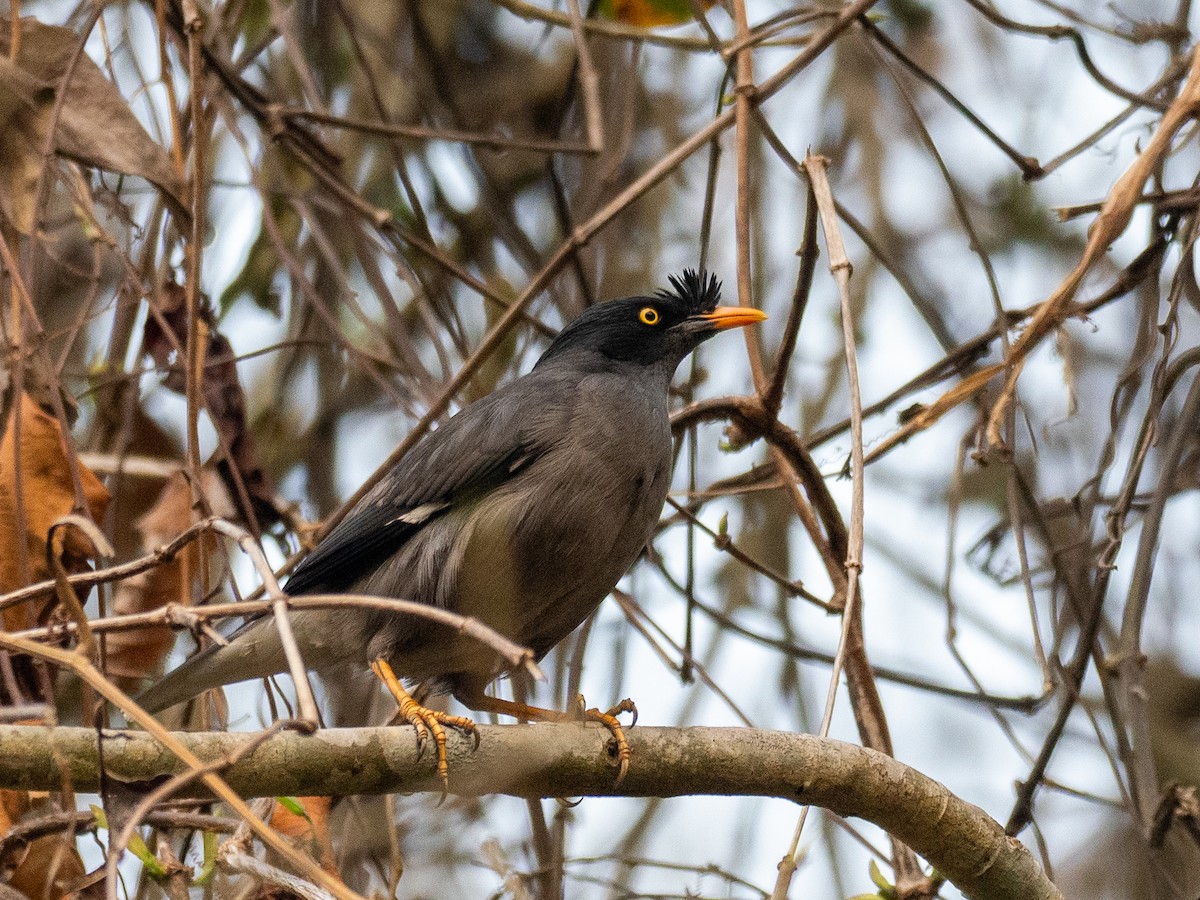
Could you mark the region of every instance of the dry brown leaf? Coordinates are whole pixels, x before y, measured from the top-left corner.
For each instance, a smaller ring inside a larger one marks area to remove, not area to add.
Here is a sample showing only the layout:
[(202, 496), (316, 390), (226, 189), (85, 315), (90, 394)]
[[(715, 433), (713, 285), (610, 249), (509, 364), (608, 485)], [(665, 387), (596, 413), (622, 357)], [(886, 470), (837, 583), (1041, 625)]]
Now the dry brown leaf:
[[(275, 505), (273, 487), (261, 463), (255, 442), (247, 427), (245, 396), (239, 380), (232, 346), (218, 330), (210, 311), (204, 306), (200, 318), (207, 334), (207, 342), (203, 381), (203, 392), (205, 407), (228, 452), (217, 451), (214, 455), (215, 464), (244, 520), (257, 532), (280, 520), (279, 512)], [(157, 315), (147, 317), (143, 339), (143, 349), (161, 367), (168, 370), (164, 385), (177, 393), (186, 393), (186, 379), (180, 366), (179, 349), (186, 345), (189, 326), (184, 288), (171, 282), (163, 286)], [(249, 508), (242, 500), (243, 488)]]
[(54, 96), (53, 90), (21, 69), (6, 56), (0, 57), (0, 212), (23, 233), (30, 233), (33, 227), (35, 194), (38, 177), (42, 167), (41, 149), (44, 145), (44, 136), (52, 111)]
[[(53, 521), (73, 511), (74, 497), (70, 469), (58, 422), (24, 394), (10, 413), (0, 445), (0, 590), (7, 591), (24, 585), (20, 553), (23, 545), (27, 560), (29, 581), (48, 578), (45, 554), (46, 536)], [(86, 873), (71, 836), (49, 835), (33, 841), (12, 858), (0, 861), (5, 869), (11, 869), (7, 884), (31, 897), (64, 897), (68, 887)], [(34, 806), (25, 792), (7, 791), (0, 794), (0, 832), (7, 831), (10, 825)], [(92, 472), (80, 465), (80, 478), (93, 519), (103, 517), (109, 494)], [(92, 550), (89, 542), (73, 528), (64, 534), (64, 563), (69, 571), (81, 569)], [(39, 616), (23, 606), (4, 609), (3, 627), (14, 631)], [(18, 522), (16, 514), (15, 474), (18, 450), (26, 521)], [(17, 666), (18, 676), (29, 689), (37, 685), (24, 667)], [(20, 437), (18, 445), (14, 424), (20, 415)]]
[[(19, 230), (29, 235), (34, 227), (34, 190), (42, 161), (41, 154), (55, 101), (57, 87), (76, 52), (81, 38), (71, 29), (43, 24), (32, 19), (22, 19), (20, 49), (17, 60), (9, 60), (12, 21), (0, 18), (0, 208)], [(168, 153), (149, 136), (117, 88), (104, 75), (101, 69), (85, 54), (80, 57), (71, 74), (54, 137), (54, 151), (88, 166), (139, 176), (161, 188), (176, 214), (187, 220), (186, 188)]]
[(24, 857), (7, 882), (8, 886), (31, 898), (61, 898), (78, 896), (71, 888), (81, 880), (87, 872), (75, 847), (73, 836), (67, 838), (60, 834), (53, 834), (34, 839), (25, 849)]
[[(0, 443), (0, 591), (11, 591), (30, 582), (51, 577), (45, 558), (45, 547), (48, 530), (55, 521), (73, 511), (74, 499), (70, 467), (58, 422), (24, 394), (9, 416)], [(80, 463), (79, 472), (89, 511), (94, 521), (102, 519), (109, 500), (109, 493), (92, 472)], [(68, 571), (79, 571), (94, 552), (89, 542), (74, 528), (65, 533), (64, 563)], [(17, 521), (15, 472), (18, 449), (15, 423), (18, 410), (20, 415), (19, 455), (25, 522)], [(27, 611), (20, 606), (4, 609), (4, 627), (16, 631), (27, 623)], [(29, 570), (23, 573), (21, 561), (22, 547)]]
[[(188, 545), (176, 558), (123, 582), (117, 590), (114, 600), (114, 613), (120, 615), (152, 611), (170, 603), (191, 604), (191, 588), (199, 576), (201, 555), (199, 541)], [(117, 632), (107, 637), (107, 673), (123, 688), (137, 687), (144, 678), (160, 671), (162, 661), (174, 643), (174, 633), (168, 627), (154, 626), (126, 632)], [(150, 552), (167, 543), (189, 527), (194, 521), (190, 486), (182, 471), (167, 480), (155, 504), (135, 525), (141, 539), (143, 552)], [(227, 517), (233, 514), (233, 507), (221, 479), (211, 469), (205, 469), (203, 490), (215, 515)], [(218, 546), (210, 534), (199, 539), (205, 543), (204, 557), (215, 570)]]
[[(69, 895), (68, 887), (85, 876), (85, 868), (74, 846), (74, 836), (57, 833), (40, 837), (27, 844), (13, 849), (0, 859), (0, 875), (5, 877), (4, 884), (30, 898), (61, 898)], [(0, 834), (5, 834), (18, 821), (25, 816), (36, 817), (58, 811), (43, 798), (34, 799), (28, 792), (5, 790), (0, 792)]]

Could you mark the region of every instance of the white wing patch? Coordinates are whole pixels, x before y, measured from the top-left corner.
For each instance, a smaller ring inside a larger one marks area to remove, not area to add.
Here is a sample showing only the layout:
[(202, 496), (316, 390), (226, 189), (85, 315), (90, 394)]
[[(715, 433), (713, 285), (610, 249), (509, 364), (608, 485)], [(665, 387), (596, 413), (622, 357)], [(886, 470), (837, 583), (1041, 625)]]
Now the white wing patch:
[(402, 523), (412, 525), (420, 525), (450, 506), (449, 502), (443, 501), (423, 504), (407, 512), (391, 521), (395, 523)]

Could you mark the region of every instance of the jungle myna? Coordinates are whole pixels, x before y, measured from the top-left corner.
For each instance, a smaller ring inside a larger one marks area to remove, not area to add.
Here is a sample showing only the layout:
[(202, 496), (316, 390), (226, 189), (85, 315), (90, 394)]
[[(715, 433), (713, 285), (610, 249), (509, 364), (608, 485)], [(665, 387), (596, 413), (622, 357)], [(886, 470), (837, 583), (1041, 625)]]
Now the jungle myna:
[[(619, 299), (592, 306), (555, 337), (532, 371), (463, 409), (401, 459), (300, 564), (285, 586), (291, 595), (344, 592), (414, 600), (477, 618), (541, 658), (589, 616), (642, 552), (661, 513), (670, 482), (672, 450), (667, 391), (677, 366), (695, 347), (719, 331), (762, 321), (766, 315), (753, 308), (716, 307), (721, 287), (715, 277), (688, 270), (655, 295)], [(499, 672), (496, 654), (475, 640), (422, 618), (359, 608), (293, 611), (290, 616), (305, 664), (318, 671), (341, 665), (371, 666), (401, 704), (401, 712), (424, 740), (426, 727), (438, 741), (438, 771), (446, 778), (443, 723), (471, 730), (471, 720), (420, 707), (396, 679), (425, 680), (435, 693), (450, 693), (468, 708), (551, 721), (569, 716), (484, 696), (484, 688)], [(180, 666), (138, 698), (146, 710), (159, 711), (217, 686), (280, 673), (288, 669), (273, 617), (247, 622), (226, 647), (212, 645)], [(622, 775), (629, 752), (614, 711), (588, 710), (585, 717), (605, 723), (615, 735)]]

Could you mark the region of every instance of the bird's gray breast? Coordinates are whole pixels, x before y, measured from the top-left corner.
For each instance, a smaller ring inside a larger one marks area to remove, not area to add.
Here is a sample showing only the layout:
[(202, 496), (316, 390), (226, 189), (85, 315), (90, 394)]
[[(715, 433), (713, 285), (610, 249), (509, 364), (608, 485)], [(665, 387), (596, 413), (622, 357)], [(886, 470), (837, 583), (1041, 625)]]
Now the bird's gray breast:
[[(541, 473), (530, 473), (530, 481), (539, 476), (538, 483), (551, 512), (546, 518), (529, 515), (530, 551), (547, 562), (593, 561), (594, 566), (577, 565), (576, 578), (593, 570), (605, 594), (638, 556), (657, 522), (667, 493), (671, 455), (671, 440), (664, 392), (630, 392), (624, 395), (601, 382), (595, 389), (582, 391), (583, 401), (577, 407), (561, 451), (547, 455)], [(550, 554), (538, 554), (538, 547), (550, 547)]]
[[(542, 656), (590, 615), (637, 558), (647, 542), (660, 515), (669, 484), (671, 444), (665, 389), (647, 391), (611, 375), (588, 375), (571, 392), (572, 402), (552, 417), (556, 434), (549, 448), (519, 474), (463, 510), (458, 510), (429, 530), (426, 540), (439, 542), (441, 574), (438, 604), (479, 619)], [(405, 655), (408, 670), (454, 672), (494, 668), (494, 658), (458, 635), (451, 641), (425, 642)]]

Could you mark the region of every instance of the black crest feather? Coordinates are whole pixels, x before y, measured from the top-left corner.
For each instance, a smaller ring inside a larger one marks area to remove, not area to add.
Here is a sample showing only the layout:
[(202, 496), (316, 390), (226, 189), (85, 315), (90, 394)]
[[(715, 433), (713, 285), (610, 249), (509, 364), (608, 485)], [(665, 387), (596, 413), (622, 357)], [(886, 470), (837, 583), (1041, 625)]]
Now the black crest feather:
[(715, 308), (721, 296), (721, 283), (715, 275), (699, 270), (687, 268), (679, 275), (669, 275), (668, 279), (671, 289), (657, 291), (658, 295), (666, 299), (677, 299), (693, 314), (705, 312)]

